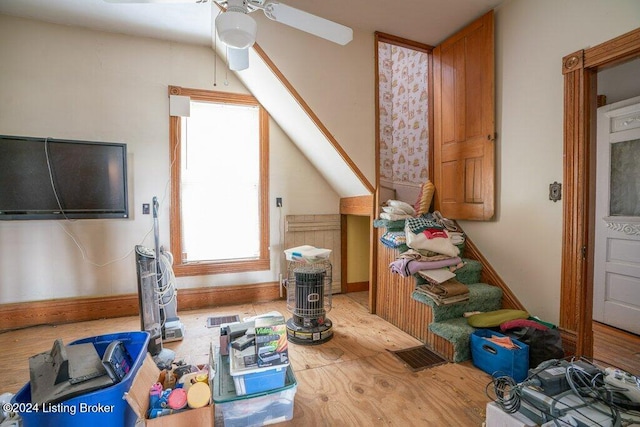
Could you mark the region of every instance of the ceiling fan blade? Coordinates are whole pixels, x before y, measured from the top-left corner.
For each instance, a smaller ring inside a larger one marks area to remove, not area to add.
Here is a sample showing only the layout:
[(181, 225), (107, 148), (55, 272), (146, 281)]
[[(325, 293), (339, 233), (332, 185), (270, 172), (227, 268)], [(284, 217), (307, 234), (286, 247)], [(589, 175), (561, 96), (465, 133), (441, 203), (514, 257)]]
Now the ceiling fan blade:
[(132, 4), (141, 3), (165, 3), (169, 4), (172, 3), (176, 4), (189, 3), (195, 4), (198, 3), (203, 3), (207, 1), (199, 0), (103, 0), (104, 2), (111, 3), (128, 3)]
[(306, 32), (336, 43), (341, 45), (345, 45), (353, 39), (353, 32), (351, 28), (342, 25), (281, 3), (273, 2), (268, 2), (264, 7), (264, 13), (268, 18)]
[(249, 48), (239, 49), (227, 46), (227, 52), (229, 69), (235, 71), (240, 71), (249, 68)]

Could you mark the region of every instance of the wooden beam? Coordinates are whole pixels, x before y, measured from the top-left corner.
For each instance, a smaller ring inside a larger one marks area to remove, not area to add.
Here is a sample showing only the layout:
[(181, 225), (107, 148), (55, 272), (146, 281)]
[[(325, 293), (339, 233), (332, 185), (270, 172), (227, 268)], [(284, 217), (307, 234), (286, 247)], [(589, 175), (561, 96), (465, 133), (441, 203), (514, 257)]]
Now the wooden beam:
[(374, 207), (374, 199), (373, 195), (364, 195), (366, 196), (345, 197), (340, 199), (340, 214), (346, 215), (372, 216)]

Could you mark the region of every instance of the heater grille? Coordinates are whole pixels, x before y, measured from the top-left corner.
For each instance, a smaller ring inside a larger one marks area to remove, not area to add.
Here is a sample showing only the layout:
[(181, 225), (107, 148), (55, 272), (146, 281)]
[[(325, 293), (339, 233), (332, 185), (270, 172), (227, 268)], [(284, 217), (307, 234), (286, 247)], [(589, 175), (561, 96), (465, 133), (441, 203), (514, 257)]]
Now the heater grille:
[(326, 317), (326, 313), (331, 310), (331, 298), (332, 270), (330, 261), (324, 260), (310, 263), (296, 261), (289, 262), (286, 285), (287, 291), (287, 309), (294, 315), (287, 322), (287, 339), (295, 344), (312, 345), (321, 344), (331, 339), (333, 335), (331, 320)]
[(331, 308), (331, 264), (327, 261), (310, 264), (290, 262), (287, 286), (287, 308), (295, 317), (309, 319), (322, 318)]

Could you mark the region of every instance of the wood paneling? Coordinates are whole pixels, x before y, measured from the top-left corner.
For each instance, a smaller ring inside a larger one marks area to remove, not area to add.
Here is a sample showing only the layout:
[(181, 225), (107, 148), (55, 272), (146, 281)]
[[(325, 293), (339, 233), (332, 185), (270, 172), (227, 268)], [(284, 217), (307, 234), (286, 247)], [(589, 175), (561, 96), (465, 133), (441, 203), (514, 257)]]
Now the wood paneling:
[[(0, 305), (0, 330), (9, 330), (43, 324), (52, 325), (64, 323), (75, 322), (135, 315), (139, 313), (137, 293), (113, 296), (59, 299)], [(178, 294), (178, 311), (208, 307), (215, 307), (223, 305), (269, 301), (279, 298), (279, 286), (276, 282), (252, 285), (179, 289)]]
[(287, 215), (285, 219), (285, 240), (284, 238), (285, 249), (305, 245), (313, 246), (317, 248), (330, 249), (331, 253), (329, 260), (332, 266), (332, 289), (333, 293), (341, 293), (342, 271), (341, 267), (343, 259), (342, 254), (342, 240), (341, 231), (342, 223), (341, 216), (336, 214), (322, 214), (320, 215)]
[(376, 314), (397, 327), (424, 343), (438, 353), (449, 360), (453, 360), (453, 348), (450, 342), (430, 332), (428, 326), (433, 320), (432, 307), (414, 300), (411, 296), (415, 288), (415, 277), (404, 277), (398, 274), (391, 273), (388, 265), (397, 258), (398, 251), (385, 246), (379, 242), (379, 238), (385, 229), (375, 229), (377, 237), (378, 253), (377, 271), (378, 271), (376, 298)]

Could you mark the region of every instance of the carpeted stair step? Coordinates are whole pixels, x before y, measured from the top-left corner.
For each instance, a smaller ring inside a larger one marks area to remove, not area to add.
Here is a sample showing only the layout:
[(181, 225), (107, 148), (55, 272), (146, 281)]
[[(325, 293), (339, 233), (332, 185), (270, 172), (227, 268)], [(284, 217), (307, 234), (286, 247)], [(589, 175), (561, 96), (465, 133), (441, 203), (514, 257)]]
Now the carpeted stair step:
[(471, 358), (470, 343), (470, 336), (476, 329), (468, 325), (466, 317), (459, 317), (438, 322), (434, 322), (429, 325), (429, 330), (433, 333), (443, 338), (452, 343), (454, 352), (453, 355), (453, 362), (457, 363), (462, 362)]
[(436, 305), (434, 301), (419, 291), (412, 292), (412, 299), (428, 305), (431, 307), (433, 315), (433, 321), (438, 322), (462, 317), (465, 312), (480, 311), (484, 312), (497, 310), (501, 308), (502, 290), (498, 287), (482, 283), (476, 283), (467, 285), (469, 289), (469, 300), (462, 302), (446, 305)]
[(455, 271), (456, 278), (459, 282), (467, 285), (481, 282), (482, 264), (476, 260), (463, 258), (464, 266), (460, 268)]

